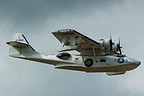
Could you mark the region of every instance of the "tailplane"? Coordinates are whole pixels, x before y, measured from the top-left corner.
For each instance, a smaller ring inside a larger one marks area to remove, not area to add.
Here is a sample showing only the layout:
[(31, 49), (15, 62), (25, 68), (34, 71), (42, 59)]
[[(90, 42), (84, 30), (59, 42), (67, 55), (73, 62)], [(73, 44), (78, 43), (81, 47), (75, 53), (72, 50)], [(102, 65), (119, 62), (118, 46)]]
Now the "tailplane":
[(17, 34), (13, 34), (15, 35), (13, 36), (11, 41), (7, 42), (7, 44), (11, 46), (10, 48), (9, 55), (13, 57), (22, 58), (26, 58), (24, 57), (30, 56), (36, 53), (36, 52), (31, 46), (23, 34), (19, 33), (15, 33)]

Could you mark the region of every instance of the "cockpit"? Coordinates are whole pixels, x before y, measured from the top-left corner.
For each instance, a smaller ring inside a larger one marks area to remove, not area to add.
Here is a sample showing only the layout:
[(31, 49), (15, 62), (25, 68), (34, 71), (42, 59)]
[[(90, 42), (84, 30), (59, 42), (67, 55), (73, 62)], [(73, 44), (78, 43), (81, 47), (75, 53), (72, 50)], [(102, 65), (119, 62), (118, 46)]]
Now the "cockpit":
[(70, 58), (72, 56), (68, 53), (61, 53), (56, 56), (60, 59), (66, 60)]

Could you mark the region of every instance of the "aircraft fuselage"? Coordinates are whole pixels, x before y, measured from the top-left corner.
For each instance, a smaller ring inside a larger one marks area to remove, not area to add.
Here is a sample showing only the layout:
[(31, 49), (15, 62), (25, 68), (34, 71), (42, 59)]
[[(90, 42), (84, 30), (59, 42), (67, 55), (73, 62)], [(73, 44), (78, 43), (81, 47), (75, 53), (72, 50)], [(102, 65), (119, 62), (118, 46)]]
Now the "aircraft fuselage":
[[(62, 59), (57, 57), (59, 55), (47, 55), (36, 53), (37, 54), (29, 55), (24, 55), (26, 56), (22, 55), (16, 56), (18, 58), (30, 60), (38, 62), (42, 62), (42, 63), (55, 65), (56, 68), (63, 69), (73, 70), (89, 72), (119, 72), (128, 71), (133, 69), (139, 66), (140, 65), (140, 61), (130, 58), (126, 57), (109, 56), (95, 56), (97, 57), (91, 56), (83, 56), (83, 57), (79, 55), (74, 55), (70, 54), (70, 57), (65, 60)], [(94, 63), (90, 66), (86, 66), (84, 61), (88, 59), (91, 59), (93, 62)]]

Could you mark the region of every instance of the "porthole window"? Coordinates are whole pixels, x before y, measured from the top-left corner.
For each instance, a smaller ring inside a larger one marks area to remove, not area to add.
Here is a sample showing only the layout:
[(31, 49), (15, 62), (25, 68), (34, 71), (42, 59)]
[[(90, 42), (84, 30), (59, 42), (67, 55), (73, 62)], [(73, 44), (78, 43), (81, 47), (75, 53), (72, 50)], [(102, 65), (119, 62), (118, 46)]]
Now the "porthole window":
[(72, 56), (68, 53), (61, 53), (56, 56), (60, 59), (66, 60), (70, 58)]
[(75, 62), (78, 62), (79, 60), (79, 58), (75, 58)]

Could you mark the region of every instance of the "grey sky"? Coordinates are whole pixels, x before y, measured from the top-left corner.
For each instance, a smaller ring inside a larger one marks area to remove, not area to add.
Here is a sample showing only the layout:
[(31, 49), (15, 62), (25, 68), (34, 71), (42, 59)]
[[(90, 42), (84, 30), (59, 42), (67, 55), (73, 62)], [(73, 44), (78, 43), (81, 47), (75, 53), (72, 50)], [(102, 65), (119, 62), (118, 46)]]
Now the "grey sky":
[(51, 19), (59, 18), (64, 17), (61, 15), (71, 15), (72, 17), (76, 17), (80, 18), (81, 16), (85, 16), (92, 15), (91, 11), (93, 10), (98, 11), (108, 11), (112, 9), (114, 5), (115, 6), (120, 5), (125, 1), (123, 0), (116, 0), (118, 1), (112, 0), (91, 0), (90, 2), (86, 0), (59, 0), (61, 1), (55, 0), (11, 0), (2, 0), (0, 4), (0, 11), (2, 20), (9, 20), (9, 22), (11, 22), (14, 27), (19, 27), (20, 29), (24, 27), (28, 27), (29, 28), (42, 25), (45, 26), (45, 21)]
[(8, 56), (9, 46), (4, 43), (11, 39), (13, 34), (18, 32), (24, 34), (35, 49), (43, 53), (56, 53), (55, 48), (61, 45), (56, 38), (50, 32), (65, 28), (72, 28), (94, 39), (109, 38), (109, 34), (111, 33), (115, 41), (118, 41), (119, 36), (121, 37), (124, 53), (132, 57), (139, 59), (143, 62), (144, 52), (143, 50), (144, 46), (143, 42), (144, 18), (144, 1), (142, 0), (89, 0), (1, 0), (0, 3), (0, 43), (1, 51), (0, 58), (0, 96), (41, 96), (45, 95), (54, 96), (85, 96), (89, 95), (116, 96), (140, 96), (144, 95), (143, 88), (144, 90), (144, 85), (143, 64), (136, 69), (125, 74), (120, 76), (109, 77), (103, 73), (98, 73), (88, 74), (80, 72), (61, 70), (54, 69), (54, 66), (47, 65), (40, 63), (17, 59), (12, 58)]

